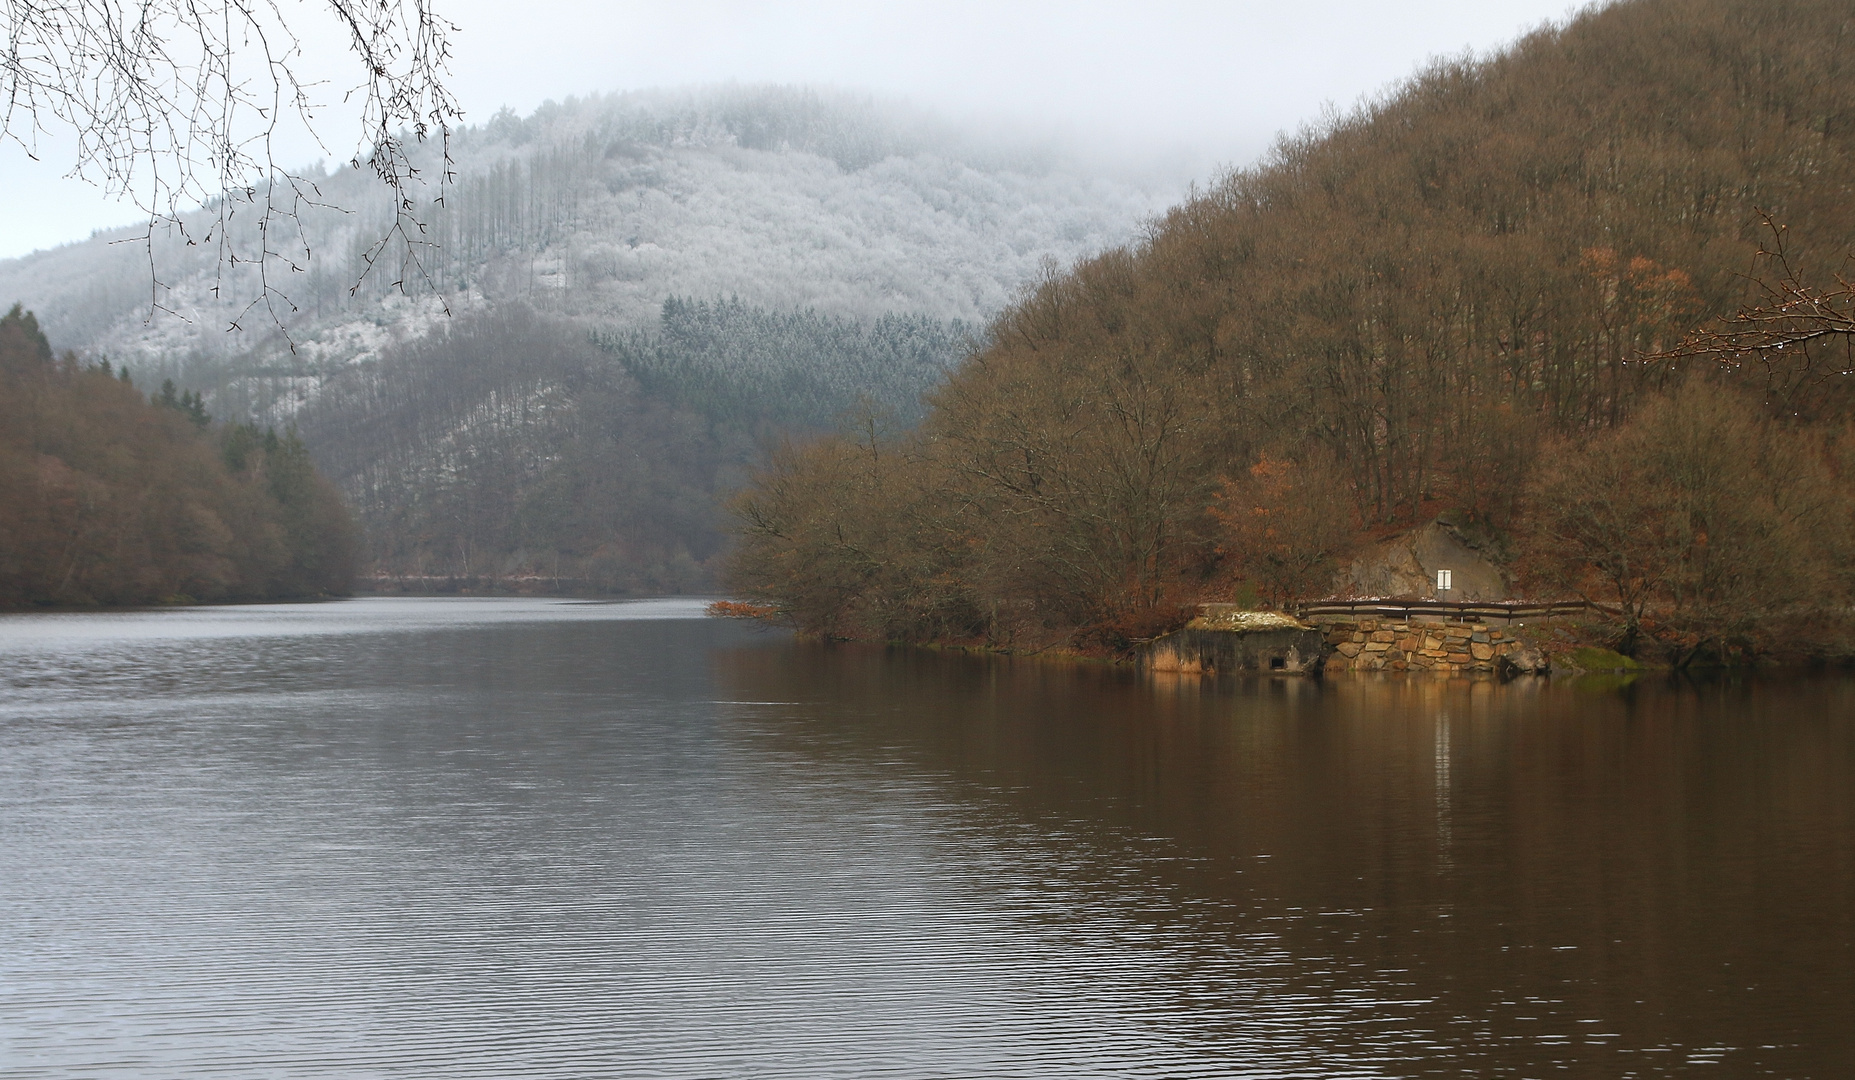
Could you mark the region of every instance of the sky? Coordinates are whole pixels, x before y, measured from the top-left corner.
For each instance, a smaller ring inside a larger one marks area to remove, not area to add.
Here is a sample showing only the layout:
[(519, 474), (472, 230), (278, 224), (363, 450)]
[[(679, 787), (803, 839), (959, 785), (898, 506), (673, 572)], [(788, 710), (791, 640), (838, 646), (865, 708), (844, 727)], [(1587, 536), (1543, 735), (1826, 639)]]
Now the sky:
[[(777, 2), (537, 0), (431, 0), (456, 26), (450, 84), (471, 123), (483, 122), (504, 105), (526, 115), (548, 98), (722, 82), (802, 84), (869, 91), (963, 122), (1077, 141), (1133, 163), (1152, 161), (1199, 178), (1255, 160), (1278, 134), (1387, 90), (1432, 58), (1495, 51), (1527, 31), (1573, 14), (1563, 0), (1224, 0), (905, 2)], [(69, 141), (55, 131), (40, 141), (36, 161), (12, 145), (0, 147), (0, 259), (84, 238), (94, 230), (135, 222), (139, 213), (86, 182), (65, 177), (73, 165)], [(331, 91), (315, 139), (292, 135), (278, 152), (287, 166), (348, 159), (357, 133), (334, 90), (346, 86), (342, 40), (323, 0), (281, 0), (281, 9), (303, 38), (305, 67), (327, 78)]]

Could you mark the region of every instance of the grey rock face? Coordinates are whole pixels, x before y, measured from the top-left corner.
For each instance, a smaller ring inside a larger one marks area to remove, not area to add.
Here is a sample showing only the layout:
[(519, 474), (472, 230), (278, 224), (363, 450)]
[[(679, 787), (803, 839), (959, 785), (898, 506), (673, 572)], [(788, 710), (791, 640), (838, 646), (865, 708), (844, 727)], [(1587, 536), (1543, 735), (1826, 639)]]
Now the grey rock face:
[[(1431, 598), (1461, 602), (1483, 602), (1509, 599), (1511, 591), (1505, 570), (1483, 552), (1470, 544), (1462, 533), (1441, 521), (1434, 521), (1373, 545), (1358, 555), (1338, 576), (1335, 593), (1343, 596)], [(1437, 570), (1450, 570), (1453, 588), (1440, 593), (1436, 588)]]

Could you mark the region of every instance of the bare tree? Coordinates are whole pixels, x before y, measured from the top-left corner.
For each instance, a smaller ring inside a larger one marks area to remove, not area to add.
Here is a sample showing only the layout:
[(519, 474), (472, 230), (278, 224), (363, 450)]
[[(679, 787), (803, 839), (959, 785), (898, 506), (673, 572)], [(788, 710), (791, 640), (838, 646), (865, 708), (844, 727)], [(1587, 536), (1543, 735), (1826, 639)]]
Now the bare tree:
[(1767, 236), (1761, 243), (1748, 278), (1757, 297), (1734, 313), (1691, 333), (1675, 348), (1645, 355), (1644, 360), (1712, 360), (1734, 372), (1753, 364), (1764, 371), (1766, 400), (1781, 416), (1805, 411), (1821, 398), (1820, 390), (1825, 382), (1844, 382), (1855, 373), (1855, 282), (1838, 272), (1834, 287), (1824, 288), (1807, 285), (1786, 248), (1786, 228), (1761, 209), (1759, 216)]
[(1630, 653), (1652, 615), (1680, 651), (1743, 634), (1779, 615), (1839, 606), (1837, 546), (1846, 527), (1847, 495), (1831, 468), (1823, 432), (1760, 415), (1745, 393), (1694, 379), (1670, 396), (1650, 401), (1621, 427), (1553, 448), (1530, 488), (1528, 562), (1541, 583), (1615, 604), (1623, 611), (1621, 651)]
[(1296, 462), (1266, 454), (1245, 473), (1225, 478), (1210, 512), (1221, 526), (1220, 547), (1230, 568), (1278, 608), (1332, 593), (1340, 557), (1359, 543), (1354, 496), (1347, 488), (1342, 468), (1330, 458), (1314, 450), (1306, 461)]
[[(280, 326), (289, 303), (273, 272), (280, 264), (293, 271), (306, 245), (297, 213), (322, 201), (315, 183), (279, 164), (278, 139), (287, 125), (299, 120), (313, 135), (316, 107), (303, 41), (277, 0), (0, 0), (0, 136), (36, 157), (41, 136), (68, 131), (77, 139), (74, 174), (131, 199), (150, 219), (144, 242), (150, 257), (152, 308), (159, 307), (153, 241), (157, 226), (171, 226), (191, 245), (217, 246), (222, 271), (241, 262), (256, 264), (263, 288), (234, 321), (260, 306)], [(439, 186), (450, 179), (449, 132), (462, 113), (445, 83), (453, 25), (437, 15), (430, 0), (323, 0), (349, 44), (357, 78), (342, 100), (358, 100), (362, 135), (350, 161), (373, 172), (392, 193), (396, 216), (367, 253), (364, 278), (398, 254), (399, 286), (425, 272), (414, 144), (434, 139), (442, 146)], [(256, 213), (255, 246), (236, 244), (230, 229), (235, 214)], [(204, 230), (188, 225), (187, 213), (200, 205), (208, 208)]]

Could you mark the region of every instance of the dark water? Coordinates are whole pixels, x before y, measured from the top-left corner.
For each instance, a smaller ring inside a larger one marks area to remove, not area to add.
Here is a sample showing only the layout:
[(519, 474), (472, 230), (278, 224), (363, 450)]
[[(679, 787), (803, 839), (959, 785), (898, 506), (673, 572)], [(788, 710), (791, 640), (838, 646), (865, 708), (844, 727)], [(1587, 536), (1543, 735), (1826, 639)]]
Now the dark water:
[(27, 1077), (1634, 1076), (1855, 1076), (1855, 681), (1838, 678), (1623, 690), (1411, 681), (1152, 681), (1121, 671), (855, 648), (823, 649), (696, 617), (693, 603), (378, 600), (316, 606), (0, 619), (0, 1076)]

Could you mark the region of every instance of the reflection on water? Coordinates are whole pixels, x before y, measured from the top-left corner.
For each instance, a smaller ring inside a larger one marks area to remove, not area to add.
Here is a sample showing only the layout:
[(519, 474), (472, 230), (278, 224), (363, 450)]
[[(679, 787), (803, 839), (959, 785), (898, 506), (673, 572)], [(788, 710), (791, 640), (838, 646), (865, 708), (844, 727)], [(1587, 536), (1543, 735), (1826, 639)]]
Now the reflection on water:
[(323, 605), (0, 619), (0, 1073), (10, 1076), (1215, 1076), (1848, 1075), (1855, 1054), (1855, 682), (1841, 679), (1591, 692), (1555, 685), (1345, 679), (1225, 681), (877, 649), (813, 647), (697, 616), (699, 604), (382, 600)]
[(1451, 822), (1450, 737), (1449, 717), (1445, 710), (1437, 714), (1435, 729), (1435, 775), (1438, 865), (1445, 873), (1453, 869), (1451, 856), (1452, 838)]

